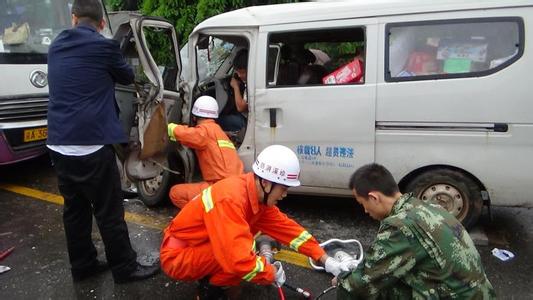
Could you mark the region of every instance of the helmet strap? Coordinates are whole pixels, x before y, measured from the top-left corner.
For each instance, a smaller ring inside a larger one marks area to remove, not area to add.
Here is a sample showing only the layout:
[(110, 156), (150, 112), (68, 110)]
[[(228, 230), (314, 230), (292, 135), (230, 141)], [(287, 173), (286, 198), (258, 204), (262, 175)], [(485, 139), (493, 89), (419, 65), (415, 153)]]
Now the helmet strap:
[(191, 125), (193, 126), (197, 125), (199, 120), (199, 117), (198, 117), (194, 115), (192, 115), (191, 122), (192, 120)]

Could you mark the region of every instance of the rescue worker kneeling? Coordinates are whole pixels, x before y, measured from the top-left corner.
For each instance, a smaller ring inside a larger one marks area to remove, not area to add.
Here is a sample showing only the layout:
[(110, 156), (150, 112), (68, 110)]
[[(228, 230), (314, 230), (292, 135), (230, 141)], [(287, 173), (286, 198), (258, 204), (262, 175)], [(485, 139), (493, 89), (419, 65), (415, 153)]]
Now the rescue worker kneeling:
[(224, 179), (207, 188), (184, 207), (165, 230), (160, 255), (162, 269), (169, 276), (177, 280), (189, 281), (202, 279), (201, 284), (209, 281), (208, 287), (213, 290), (221, 290), (221, 287), (236, 286), (243, 280), (265, 285), (275, 283), (280, 287), (284, 282), (285, 275), (281, 265), (277, 264), (279, 268), (266, 262), (265, 258), (255, 254), (255, 246), (254, 235), (260, 231), (297, 251), (302, 253), (325, 265), (326, 270), (336, 276), (347, 267), (327, 255), (312, 235), (296, 222), (285, 215), (275, 205), (286, 196), (288, 188), (301, 185), (298, 179), (300, 171), (299, 160), (287, 146), (273, 145), (264, 149), (258, 156), (253, 166), (253, 172)]
[(201, 172), (204, 181), (196, 183), (174, 185), (170, 191), (169, 196), (173, 204), (181, 209), (195, 196), (210, 185), (224, 178), (234, 175), (239, 175), (243, 173), (243, 165), (232, 142), (220, 127), (214, 120), (218, 117), (218, 105), (215, 99), (209, 96), (201, 96), (195, 102), (192, 109), (193, 119), (198, 124), (194, 127), (190, 127), (185, 125), (179, 125), (172, 123), (168, 124), (168, 134), (171, 140), (178, 141), (182, 144), (195, 150), (198, 159)]

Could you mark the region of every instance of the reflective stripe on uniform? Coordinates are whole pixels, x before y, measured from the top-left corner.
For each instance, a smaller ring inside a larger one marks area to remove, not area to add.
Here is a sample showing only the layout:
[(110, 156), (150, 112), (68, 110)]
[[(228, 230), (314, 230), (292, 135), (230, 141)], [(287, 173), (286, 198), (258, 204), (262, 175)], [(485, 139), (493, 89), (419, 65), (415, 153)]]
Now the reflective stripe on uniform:
[(290, 242), (290, 248), (291, 248), (296, 251), (298, 251), (299, 247), (307, 241), (312, 237), (307, 231), (303, 231), (301, 234)]
[(260, 256), (257, 256), (256, 260), (256, 264), (254, 269), (249, 273), (242, 277), (244, 281), (251, 281), (257, 274), (258, 273), (264, 271), (264, 264)]
[(232, 142), (231, 142), (227, 140), (217, 140), (218, 146), (221, 148), (226, 148), (235, 149), (235, 147)]
[(209, 186), (209, 187), (203, 190), (202, 195), (202, 199), (201, 197), (204, 207), (206, 213), (207, 213), (214, 208), (214, 204), (212, 199), (211, 190), (211, 186)]

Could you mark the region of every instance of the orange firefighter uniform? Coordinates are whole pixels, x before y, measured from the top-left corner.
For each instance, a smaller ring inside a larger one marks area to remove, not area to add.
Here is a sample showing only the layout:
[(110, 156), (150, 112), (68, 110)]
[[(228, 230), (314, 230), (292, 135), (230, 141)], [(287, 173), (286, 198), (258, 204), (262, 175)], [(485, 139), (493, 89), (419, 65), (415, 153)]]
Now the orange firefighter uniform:
[(195, 127), (190, 127), (183, 125), (178, 125), (173, 129), (173, 133), (177, 141), (186, 146), (195, 150), (204, 182), (174, 185), (170, 191), (170, 197), (172, 201), (177, 207), (182, 208), (195, 196), (208, 186), (220, 180), (228, 177), (232, 175), (238, 175), (243, 173), (243, 165), (239, 157), (233, 144), (217, 123), (211, 119), (201, 119)]
[(211, 285), (228, 286), (237, 285), (243, 280), (261, 284), (272, 284), (275, 278), (275, 272), (273, 266), (267, 263), (264, 257), (256, 256), (254, 236), (259, 231), (318, 261), (325, 253), (315, 239), (304, 228), (281, 212), (276, 206), (270, 207), (259, 203), (253, 172), (237, 176), (233, 176), (218, 182), (204, 190), (180, 211), (165, 230), (160, 255), (161, 267), (167, 275), (177, 280), (191, 281), (209, 276)]

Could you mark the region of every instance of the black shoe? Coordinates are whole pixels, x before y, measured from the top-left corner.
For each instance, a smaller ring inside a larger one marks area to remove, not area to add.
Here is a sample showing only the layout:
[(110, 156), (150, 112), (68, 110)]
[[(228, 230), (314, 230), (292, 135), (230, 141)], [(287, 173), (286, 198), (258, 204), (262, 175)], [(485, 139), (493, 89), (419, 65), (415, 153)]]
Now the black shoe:
[(205, 278), (200, 279), (198, 283), (197, 292), (197, 298), (195, 299), (202, 300), (226, 300), (228, 299), (224, 292), (224, 291), (223, 287), (213, 285), (209, 283), (209, 278), (207, 277), (203, 277)]
[(79, 270), (71, 270), (72, 277), (74, 282), (78, 282), (93, 276), (101, 273), (109, 269), (108, 264), (104, 262), (98, 261), (96, 261), (96, 262), (93, 266)]
[(136, 198), (138, 197), (138, 193), (136, 187), (135, 189), (129, 188), (125, 189), (122, 189), (122, 195), (123, 199), (131, 199)]
[(160, 267), (158, 263), (153, 265), (148, 266), (144, 266), (137, 263), (135, 269), (127, 275), (114, 276), (114, 282), (119, 284), (136, 281), (146, 279), (155, 275), (160, 272)]

